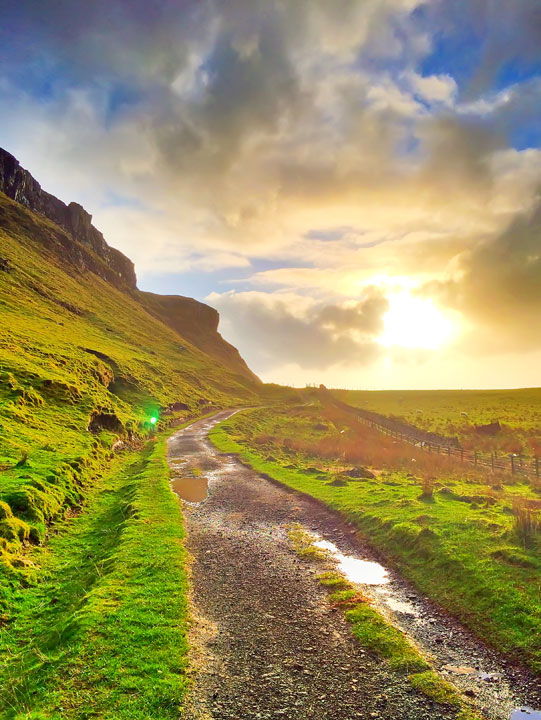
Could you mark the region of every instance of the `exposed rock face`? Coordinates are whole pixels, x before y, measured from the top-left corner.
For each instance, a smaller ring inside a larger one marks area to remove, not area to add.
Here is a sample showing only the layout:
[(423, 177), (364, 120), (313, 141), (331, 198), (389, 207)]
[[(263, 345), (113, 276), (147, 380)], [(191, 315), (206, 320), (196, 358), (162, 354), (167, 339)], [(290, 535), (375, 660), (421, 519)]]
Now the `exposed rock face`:
[[(218, 331), (219, 315), (216, 310), (191, 298), (179, 296), (162, 296), (139, 291), (136, 286), (136, 277), (132, 261), (117, 250), (109, 247), (102, 235), (91, 223), (92, 217), (78, 204), (73, 202), (68, 205), (44, 190), (28, 171), (22, 168), (14, 156), (0, 148), (0, 191), (21, 206), (13, 209), (17, 217), (14, 223), (22, 225), (32, 221), (32, 213), (38, 213), (54, 223), (56, 227), (33, 230), (35, 237), (49, 250), (78, 272), (92, 272), (123, 291), (127, 291), (152, 315), (167, 325), (179, 335), (179, 340), (185, 339), (205, 353), (214, 357), (245, 380), (255, 383), (262, 382), (250, 370), (236, 349), (224, 340)], [(11, 266), (8, 259), (0, 257), (0, 272), (11, 272)], [(76, 314), (80, 314), (76, 308), (52, 297), (48, 298)], [(86, 350), (105, 360), (110, 365), (112, 360), (98, 351)], [(0, 207), (0, 226), (9, 221), (3, 215)], [(101, 417), (96, 422), (114, 422), (106, 417)], [(181, 351), (187, 349), (179, 343), (176, 349)], [(36, 286), (36, 292), (44, 292)]]
[(139, 292), (140, 302), (148, 309), (151, 314), (160, 319), (184, 338), (204, 352), (216, 357), (243, 377), (253, 382), (261, 383), (260, 379), (251, 371), (237, 349), (226, 341), (218, 332), (219, 314), (214, 308), (188, 297), (160, 295), (147, 292)]
[[(0, 148), (0, 190), (10, 198), (31, 210), (40, 214), (65, 229), (75, 240), (91, 250), (104, 262), (110, 272), (104, 273), (104, 278), (118, 285), (136, 289), (136, 278), (133, 263), (119, 251), (108, 246), (102, 235), (91, 223), (92, 217), (82, 206), (73, 202), (67, 205), (57, 198), (43, 190), (40, 185), (26, 169), (22, 168), (14, 156)], [(99, 264), (85, 263), (91, 271), (99, 273)]]

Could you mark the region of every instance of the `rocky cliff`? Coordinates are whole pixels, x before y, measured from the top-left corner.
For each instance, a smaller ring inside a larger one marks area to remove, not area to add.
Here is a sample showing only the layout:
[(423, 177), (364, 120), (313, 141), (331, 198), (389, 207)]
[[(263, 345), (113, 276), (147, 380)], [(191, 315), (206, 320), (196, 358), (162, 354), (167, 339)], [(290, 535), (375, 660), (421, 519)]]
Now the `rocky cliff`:
[(252, 372), (236, 348), (225, 340), (218, 331), (219, 319), (219, 313), (214, 309), (189, 297), (160, 295), (138, 291), (140, 302), (153, 316), (158, 318), (167, 325), (202, 351), (221, 360), (224, 364), (243, 377), (260, 384), (260, 379)]
[(26, 169), (22, 168), (14, 156), (0, 148), (0, 190), (10, 198), (31, 210), (40, 214), (63, 228), (78, 242), (97, 256), (103, 263), (93, 263), (92, 254), (77, 253), (78, 262), (116, 285), (136, 289), (136, 277), (133, 263), (119, 251), (110, 247), (105, 241), (102, 234), (91, 224), (92, 216), (78, 204), (73, 202), (67, 205), (57, 198), (43, 190), (40, 185)]
[[(91, 215), (76, 203), (64, 204), (61, 200), (46, 192), (27, 170), (23, 169), (13, 155), (0, 148), (0, 190), (18, 205), (5, 200), (0, 203), (0, 228), (10, 232), (16, 232), (22, 229), (50, 254), (62, 261), (70, 273), (94, 273), (125, 293), (149, 314), (172, 329), (181, 337), (205, 353), (217, 359), (245, 381), (261, 383), (259, 379), (248, 367), (235, 347), (226, 342), (218, 332), (219, 315), (216, 310), (191, 298), (179, 296), (162, 296), (140, 291), (136, 288), (136, 277), (133, 264), (130, 259), (108, 245), (101, 234), (91, 223)], [(9, 257), (0, 257), (0, 271), (10, 272), (11, 263)], [(48, 227), (42, 222), (36, 222), (32, 213), (37, 213), (55, 224)]]

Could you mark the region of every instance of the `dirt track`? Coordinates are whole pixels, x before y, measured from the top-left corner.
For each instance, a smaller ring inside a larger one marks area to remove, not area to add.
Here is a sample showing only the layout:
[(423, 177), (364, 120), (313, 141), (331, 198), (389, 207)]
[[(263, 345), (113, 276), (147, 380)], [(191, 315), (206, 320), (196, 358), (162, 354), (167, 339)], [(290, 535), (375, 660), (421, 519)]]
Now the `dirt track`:
[[(209, 478), (209, 497), (199, 505), (184, 504), (188, 534), (188, 548), (193, 557), (192, 578), (194, 609), (199, 619), (191, 638), (197, 646), (199, 669), (190, 708), (183, 713), (184, 720), (209, 717), (218, 720), (265, 720), (283, 717), (289, 720), (346, 720), (368, 718), (415, 720), (455, 718), (457, 712), (435, 703), (410, 689), (407, 679), (390, 671), (380, 660), (359, 646), (341, 612), (331, 608), (325, 591), (316, 580), (317, 565), (298, 559), (288, 543), (285, 526), (294, 521), (336, 543), (344, 551), (368, 557), (351, 528), (322, 506), (291, 493), (244, 467), (236, 459), (219, 454), (206, 439), (209, 428), (232, 413), (226, 411), (178, 432), (169, 442), (169, 459), (173, 474), (189, 475), (195, 467)], [(491, 691), (495, 702), (487, 702), (490, 717), (509, 717), (510, 699), (507, 684)], [(424, 622), (427, 636), (438, 634), (432, 619)]]

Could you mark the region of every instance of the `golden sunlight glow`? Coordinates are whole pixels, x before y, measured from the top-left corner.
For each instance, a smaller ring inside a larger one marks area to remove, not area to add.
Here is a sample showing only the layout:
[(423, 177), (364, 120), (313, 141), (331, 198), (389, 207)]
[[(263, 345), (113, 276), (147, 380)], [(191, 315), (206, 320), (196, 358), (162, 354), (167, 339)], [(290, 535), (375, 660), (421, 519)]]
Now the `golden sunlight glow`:
[(437, 349), (449, 342), (453, 334), (454, 328), (452, 323), (434, 304), (431, 300), (413, 296), (407, 291), (402, 291), (389, 296), (390, 307), (384, 317), (384, 327), (382, 335), (378, 338), (378, 342), (386, 347), (397, 346), (405, 348)]

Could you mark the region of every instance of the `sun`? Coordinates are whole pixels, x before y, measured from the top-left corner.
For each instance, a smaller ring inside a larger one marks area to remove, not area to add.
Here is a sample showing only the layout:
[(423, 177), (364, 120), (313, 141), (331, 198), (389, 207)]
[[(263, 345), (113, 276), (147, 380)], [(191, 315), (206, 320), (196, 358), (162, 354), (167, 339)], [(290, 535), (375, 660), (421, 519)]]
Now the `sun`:
[(384, 329), (377, 342), (387, 347), (397, 346), (407, 348), (430, 349), (434, 350), (442, 347), (450, 341), (454, 332), (454, 326), (450, 319), (439, 310), (430, 299), (412, 296), (408, 291), (400, 291), (389, 296), (390, 307), (384, 316)]

